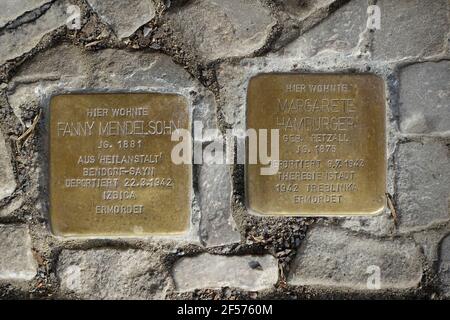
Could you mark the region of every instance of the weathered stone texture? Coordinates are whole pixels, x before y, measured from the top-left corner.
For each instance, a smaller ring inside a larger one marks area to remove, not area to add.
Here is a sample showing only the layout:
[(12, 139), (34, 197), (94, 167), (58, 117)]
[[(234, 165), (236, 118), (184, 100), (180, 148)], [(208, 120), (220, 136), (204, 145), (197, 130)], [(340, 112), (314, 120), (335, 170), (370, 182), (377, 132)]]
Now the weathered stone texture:
[(261, 48), (265, 42), (275, 21), (271, 16), (269, 10), (263, 7), (259, 1), (253, 0), (230, 0), (226, 1), (208, 0), (195, 0), (182, 7), (175, 9), (168, 14), (168, 23), (174, 31), (174, 36), (178, 38), (183, 42), (185, 46), (197, 52), (203, 57), (208, 60), (214, 60), (220, 58), (248, 55)]
[(201, 121), (202, 129), (202, 133), (201, 137), (196, 136), (192, 137), (197, 141), (210, 141), (215, 139), (217, 135), (216, 134), (218, 128), (217, 109), (217, 105), (215, 97), (213, 93), (208, 91), (198, 95), (194, 97), (193, 102), (194, 106), (193, 113), (193, 118), (196, 121)]
[(38, 8), (48, 2), (50, 0), (2, 0), (0, 3), (0, 13), (1, 11), (0, 20), (0, 28), (4, 26), (9, 22), (14, 20), (26, 12)]
[(217, 73), (217, 78), (220, 89), (220, 100), (219, 104), (221, 108), (225, 121), (229, 124), (233, 125), (233, 127), (241, 129), (245, 128), (245, 109), (244, 111), (246, 94), (244, 88), (247, 75), (244, 68), (240, 66), (235, 66), (227, 64), (223, 64), (219, 66)]
[(195, 81), (184, 69), (173, 62), (170, 57), (162, 54), (146, 52), (132, 52), (123, 50), (107, 49), (93, 54), (90, 58), (92, 62), (92, 76), (93, 86), (111, 89), (129, 88), (137, 90), (141, 88), (150, 87), (156, 87), (166, 91), (170, 90), (199, 87)]
[(329, 7), (329, 5), (336, 2), (336, 0), (308, 0), (304, 1), (294, 0), (282, 0), (283, 8), (285, 12), (289, 14), (293, 18), (297, 18), (295, 19), (303, 20), (309, 17), (318, 11), (322, 11)]
[(284, 48), (279, 51), (278, 55), (293, 57), (300, 59), (308, 58), (323, 53), (339, 53), (352, 54), (359, 42), (360, 35), (365, 29), (367, 2), (366, 0), (354, 0), (340, 8), (323, 21), (301, 36), (296, 40)]
[(102, 90), (115, 91), (127, 89), (134, 91), (148, 91), (149, 89), (167, 92), (188, 93), (197, 94), (193, 101), (194, 119), (202, 121), (205, 128), (217, 128), (216, 108), (213, 94), (201, 87), (186, 70), (176, 64), (166, 55), (148, 52), (134, 52), (123, 50), (108, 49), (95, 52), (85, 52), (77, 47), (64, 44), (39, 54), (18, 71), (17, 75), (13, 77), (8, 87), (8, 100), (15, 114), (20, 118), (25, 111), (36, 106), (51, 95), (58, 92), (75, 91), (84, 89), (88, 87), (92, 90)]
[(33, 279), (37, 271), (37, 264), (33, 256), (31, 249), (31, 240), (26, 227), (17, 225), (0, 225), (0, 280), (11, 281), (21, 281)]
[(222, 256), (205, 253), (197, 256), (182, 258), (175, 265), (173, 271), (173, 275), (177, 290), (183, 292), (203, 288), (207, 288), (218, 289), (224, 287), (230, 287), (253, 291), (269, 289), (277, 282), (278, 270), (276, 259), (269, 255), (261, 256), (254, 256), (250, 255), (244, 256)]
[(66, 10), (66, 6), (65, 2), (55, 2), (43, 15), (36, 20), (22, 25), (14, 29), (4, 31), (0, 36), (0, 43), (3, 43), (0, 47), (0, 65), (11, 59), (18, 57), (27, 52), (31, 51), (39, 42), (43, 36), (61, 26), (65, 25), (67, 17), (65, 10)]
[(381, 29), (375, 31), (373, 46), (373, 58), (377, 60), (399, 60), (407, 57), (426, 56), (430, 56), (444, 52), (445, 43), (449, 29), (448, 10), (448, 0), (399, 0), (395, 1), (387, 0), (381, 0), (376, 3), (381, 8)]
[(231, 201), (232, 190), (231, 189), (231, 173), (228, 165), (224, 164), (211, 164), (203, 163), (199, 169), (198, 183), (199, 189), (199, 201), (202, 214), (200, 226), (201, 239), (206, 246), (217, 246), (240, 242), (240, 235), (232, 216)]
[(400, 75), (400, 125), (401, 131), (408, 133), (450, 133), (450, 61), (442, 61), (438, 62), (427, 62), (410, 65), (402, 69)]
[(90, 299), (159, 299), (164, 298), (168, 282), (168, 276), (162, 269), (159, 255), (148, 251), (137, 250), (103, 249), (93, 249), (85, 251), (63, 250), (60, 254), (57, 267), (57, 274), (61, 281), (60, 292), (66, 295), (74, 295), (79, 298)]
[(431, 266), (435, 264), (435, 262), (439, 260), (439, 246), (442, 240), (445, 236), (448, 231), (441, 229), (430, 230), (426, 230), (421, 232), (413, 233), (412, 235), (416, 244), (420, 245), (422, 249), (424, 255), (428, 261), (429, 265)]
[(15, 179), (12, 167), (11, 158), (9, 152), (9, 150), (6, 145), (5, 138), (0, 130), (0, 200), (11, 195), (14, 191), (16, 187)]
[[(38, 270), (32, 247), (60, 253), (58, 258), (48, 262), (55, 267), (58, 285), (47, 288), (57, 298), (110, 299), (160, 299), (178, 292), (191, 292), (198, 289), (230, 287), (245, 291), (273, 290), (278, 280), (278, 261), (271, 255), (249, 255), (256, 248), (249, 239), (239, 250), (240, 255), (192, 254), (200, 243), (207, 247), (227, 246), (208, 250), (226, 254), (241, 240), (239, 231), (247, 233), (249, 238), (260, 231), (277, 245), (277, 251), (300, 245), (287, 281), (292, 286), (308, 286), (328, 292), (361, 290), (367, 293), (368, 267), (379, 266), (381, 273), (381, 290), (422, 290), (420, 282), (433, 276), (444, 297), (450, 298), (450, 239), (449, 230), (450, 160), (449, 155), (450, 111), (449, 0), (276, 0), (171, 0), (85, 0), (90, 9), (83, 20), (89, 24), (79, 32), (69, 32), (54, 41), (48, 40), (67, 23), (67, 5), (80, 2), (61, 0), (0, 0), (0, 68), (6, 99), (2, 106), (4, 113), (11, 108), (26, 130), (39, 109), (43, 109), (42, 120), (47, 120), (46, 105), (52, 94), (74, 91), (128, 92), (151, 91), (180, 93), (188, 99), (193, 120), (201, 120), (205, 129), (217, 129), (219, 118), (224, 128), (244, 129), (245, 125), (246, 87), (251, 77), (261, 72), (373, 72), (388, 80), (389, 100), (393, 104), (388, 111), (389, 154), (388, 190), (393, 194), (399, 222), (397, 227), (389, 210), (375, 217), (348, 217), (333, 219), (330, 226), (313, 224), (302, 242), (288, 231), (291, 221), (243, 217), (246, 225), (236, 226), (232, 213), (233, 182), (229, 165), (203, 164), (194, 167), (196, 193), (193, 202), (190, 235), (180, 239), (169, 237), (165, 244), (170, 252), (180, 254), (172, 269), (167, 268), (164, 250), (150, 239), (122, 239), (120, 247), (91, 248), (96, 241), (49, 239), (40, 218), (27, 220), (29, 227), (22, 225), (0, 224), (0, 283), (32, 281)], [(22, 149), (17, 158), (11, 152), (7, 135), (20, 130), (15, 124), (4, 123), (5, 132), (0, 134), (0, 219), (10, 221), (30, 217), (29, 209), (45, 214), (45, 203), (37, 191), (42, 181), (39, 151)], [(381, 9), (381, 30), (370, 31), (366, 25), (368, 4), (376, 3)], [(147, 49), (129, 50), (153, 40), (171, 56)], [(215, 137), (204, 129), (202, 137), (193, 141), (204, 146)], [(11, 60), (28, 55), (34, 49), (40, 50), (24, 61), (13, 65)], [(102, 32), (103, 42), (92, 43), (105, 26), (112, 32)], [(269, 295), (283, 296), (285, 288), (279, 287)], [(24, 182), (25, 191), (17, 187), (16, 179)], [(20, 176), (23, 164), (28, 176)], [(144, 28), (145, 40), (137, 31)], [(33, 244), (28, 231), (33, 229)]]
[(115, 34), (120, 38), (125, 38), (130, 36), (141, 26), (153, 19), (156, 14), (155, 3), (151, 0), (129, 0), (125, 1), (121, 0), (110, 0), (106, 1), (102, 0), (88, 0), (88, 2), (96, 13), (99, 15), (104, 22), (111, 26)]
[(67, 45), (64, 44), (47, 50), (33, 58), (22, 66), (11, 80), (8, 86), (8, 101), (15, 115), (21, 120), (28, 110), (36, 109), (43, 101), (45, 97), (49, 97), (52, 93), (58, 90), (70, 90), (74, 88), (82, 88), (86, 86), (90, 68), (86, 56), (80, 48)]
[(352, 231), (363, 232), (379, 236), (382, 236), (392, 234), (395, 232), (395, 226), (392, 217), (390, 217), (389, 213), (383, 213), (377, 216), (365, 217), (348, 217), (341, 223), (341, 227), (352, 230)]
[(375, 240), (353, 235), (347, 231), (333, 227), (317, 226), (311, 230), (302, 244), (297, 254), (288, 282), (293, 285), (344, 288), (356, 290), (367, 290), (367, 281), (370, 275), (367, 268), (371, 266), (379, 266), (381, 273), (380, 289), (403, 289), (416, 287), (421, 280), (422, 272), (419, 250), (412, 242), (406, 242), (398, 240)]
[(440, 250), (440, 259), (439, 274), (443, 292), (446, 297), (450, 298), (450, 235), (447, 235), (441, 243)]
[(0, 217), (9, 217), (13, 216), (15, 211), (21, 208), (21, 207), (23, 203), (23, 198), (15, 198), (15, 199), (11, 201), (11, 203), (0, 209)]
[(398, 175), (397, 186), (398, 212), (400, 216), (400, 231), (408, 231), (426, 228), (434, 224), (449, 220), (449, 206), (448, 199), (450, 192), (450, 169), (449, 150), (447, 146), (443, 143), (431, 141), (424, 141), (423, 143), (417, 142), (413, 142), (403, 143), (399, 145), (396, 157)]

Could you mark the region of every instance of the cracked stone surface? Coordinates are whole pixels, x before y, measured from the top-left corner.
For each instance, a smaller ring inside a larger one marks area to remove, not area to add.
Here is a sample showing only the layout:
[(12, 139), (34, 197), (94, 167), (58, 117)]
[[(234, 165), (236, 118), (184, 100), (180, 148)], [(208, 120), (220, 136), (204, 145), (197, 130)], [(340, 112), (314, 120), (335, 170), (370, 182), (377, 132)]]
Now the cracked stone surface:
[(367, 289), (367, 282), (369, 277), (368, 266), (379, 266), (381, 275), (380, 289), (404, 289), (417, 287), (422, 277), (422, 269), (419, 250), (413, 242), (397, 240), (376, 240), (353, 235), (347, 231), (328, 226), (318, 226), (310, 230), (298, 252), (289, 276), (288, 283), (292, 285), (344, 288), (363, 290)]
[[(205, 129), (217, 129), (216, 107), (213, 93), (203, 88), (183, 67), (174, 63), (171, 58), (163, 54), (145, 51), (132, 51), (112, 49), (107, 49), (93, 52), (84, 51), (80, 48), (66, 44), (62, 44), (38, 54), (20, 67), (17, 73), (8, 84), (7, 93), (9, 104), (16, 115), (22, 122), (25, 127), (29, 125), (35, 111), (47, 103), (51, 95), (73, 91), (83, 91), (88, 87), (90, 91), (109, 91), (114, 92), (126, 90), (133, 92), (151, 91), (162, 92), (174, 92), (184, 95), (190, 102), (193, 112), (193, 120), (201, 120)], [(195, 231), (199, 224), (199, 219), (194, 217), (197, 211), (193, 211), (193, 224), (192, 231), (187, 237), (193, 240), (199, 241), (199, 233)], [(43, 117), (48, 116), (45, 111)]]
[(275, 21), (271, 16), (269, 10), (263, 7), (259, 1), (253, 0), (230, 0), (226, 1), (210, 0), (195, 0), (182, 7), (169, 12), (167, 19), (169, 24), (174, 31), (174, 36), (182, 40), (185, 46), (198, 53), (207, 60), (213, 60), (226, 57), (243, 56), (250, 54), (259, 49), (263, 46)]
[(159, 255), (150, 251), (136, 250), (93, 249), (85, 251), (63, 250), (58, 258), (57, 274), (61, 280), (60, 293), (72, 295), (85, 299), (159, 299), (164, 298), (168, 283), (168, 277), (162, 269)]
[(217, 105), (215, 97), (213, 93), (208, 91), (202, 94), (196, 95), (194, 98), (194, 103), (193, 118), (197, 121), (201, 121), (202, 129), (202, 133), (201, 137), (194, 136), (194, 140), (199, 141), (213, 141), (216, 137), (215, 130), (208, 130), (211, 129), (218, 129), (217, 114)]
[(4, 207), (0, 209), (0, 217), (10, 217), (14, 215), (14, 212), (21, 208), (21, 207), (23, 203), (23, 198), (17, 198), (19, 199), (15, 199), (10, 203)]
[(175, 90), (181, 88), (194, 88), (199, 86), (190, 75), (181, 67), (177, 65), (167, 56), (162, 54), (145, 52), (132, 52), (123, 50), (108, 49), (99, 51), (92, 56), (93, 69), (95, 73), (92, 80), (95, 87), (102, 87), (110, 89), (119, 89), (124, 87), (133, 89), (137, 89), (145, 87), (157, 87), (164, 91)]
[(47, 97), (59, 90), (70, 90), (76, 88), (82, 89), (87, 85), (88, 77), (90, 73), (89, 63), (86, 59), (87, 55), (83, 53), (80, 48), (64, 44), (45, 51), (39, 54), (23, 65), (9, 83), (7, 92), (8, 96), (8, 101), (13, 111), (18, 118), (23, 123), (23, 117), (27, 118), (30, 111), (37, 108), (44, 100)]
[(4, 31), (0, 36), (0, 43), (3, 43), (0, 47), (0, 65), (5, 63), (6, 61), (20, 56), (32, 50), (38, 44), (42, 37), (61, 26), (65, 25), (67, 16), (65, 11), (66, 9), (66, 2), (55, 2), (44, 14), (34, 21), (21, 25), (14, 29)]
[(424, 254), (428, 261), (429, 265), (434, 265), (439, 259), (439, 246), (442, 240), (448, 232), (444, 229), (431, 230), (427, 230), (422, 232), (413, 233), (413, 237), (416, 243), (421, 246)]
[(173, 271), (173, 277), (178, 291), (191, 291), (200, 288), (218, 288), (227, 287), (238, 288), (253, 291), (261, 290), (270, 288), (277, 282), (278, 272), (277, 260), (272, 256), (268, 255), (260, 256), (249, 255), (241, 256), (222, 256), (205, 253), (192, 257), (186, 257), (179, 260), (175, 265)]
[(31, 249), (31, 241), (27, 227), (15, 225), (0, 225), (0, 280), (13, 281), (24, 281), (33, 279), (37, 271), (37, 264), (33, 256)]
[(440, 279), (443, 291), (446, 297), (450, 299), (450, 235), (447, 235), (441, 243), (440, 250), (440, 262), (439, 269)]
[(0, 191), (0, 200), (1, 200), (11, 195), (14, 191), (16, 187), (15, 177), (13, 171), (10, 154), (8, 149), (6, 145), (5, 138), (2, 132), (0, 130)]
[(27, 110), (35, 109), (42, 102), (52, 94), (66, 91), (81, 90), (88, 87), (92, 90), (106, 90), (110, 91), (128, 89), (134, 91), (150, 90), (183, 93), (187, 96), (193, 95), (192, 101), (195, 120), (201, 120), (205, 128), (217, 128), (216, 106), (210, 102), (215, 101), (212, 93), (204, 89), (181, 67), (177, 65), (166, 55), (148, 52), (134, 52), (123, 50), (110, 49), (94, 52), (85, 52), (79, 48), (71, 45), (63, 44), (39, 54), (24, 65), (12, 79), (8, 87), (8, 101), (15, 114), (21, 119), (27, 114)]
[(341, 224), (341, 227), (354, 231), (360, 232), (364, 232), (378, 236), (382, 236), (392, 234), (395, 232), (395, 227), (394, 222), (389, 213), (383, 213), (377, 216), (367, 217), (353, 217), (345, 218)]
[(0, 28), (4, 27), (7, 23), (14, 20), (26, 12), (38, 8), (44, 4), (49, 2), (51, 0), (2, 0), (0, 3), (0, 13), (1, 11), (0, 20)]
[(351, 54), (357, 46), (359, 42), (359, 36), (365, 29), (367, 2), (366, 0), (354, 0), (340, 8), (320, 23), (278, 52), (277, 55), (282, 56), (292, 56), (300, 59), (304, 59), (324, 53), (333, 53), (338, 52), (340, 53)]
[(100, 16), (102, 20), (110, 26), (118, 37), (122, 39), (131, 36), (139, 27), (152, 20), (156, 16), (155, 3), (151, 0), (129, 0), (125, 1), (119, 0), (110, 0), (106, 1), (98, 0), (87, 0), (95, 12)]
[(425, 228), (437, 223), (441, 223), (449, 220), (449, 206), (448, 199), (450, 192), (450, 160), (448, 147), (443, 143), (431, 141), (425, 141), (425, 143), (415, 142), (402, 143), (398, 148), (397, 157), (398, 177), (397, 186), (398, 204), (398, 212), (400, 216), (400, 230), (405, 232)]
[(325, 10), (328, 6), (337, 0), (308, 0), (304, 1), (294, 0), (282, 0), (281, 2), (284, 7), (284, 11), (292, 17), (297, 19), (302, 20), (310, 16), (319, 11)]
[(244, 108), (246, 96), (246, 92), (242, 89), (245, 85), (245, 71), (241, 67), (225, 64), (219, 66), (217, 73), (217, 77), (220, 89), (220, 93), (221, 101), (219, 102), (224, 116), (224, 120), (229, 124), (233, 125), (234, 128), (245, 129), (245, 113)]
[(449, 5), (448, 0), (400, 0), (396, 1), (386, 0), (381, 0), (376, 3), (381, 8), (381, 29), (375, 31), (373, 45), (373, 58), (377, 60), (398, 60), (410, 56), (430, 56), (444, 52), (445, 48), (445, 43), (449, 29), (448, 11)]
[(450, 133), (450, 61), (446, 61), (421, 63), (410, 65), (402, 69), (400, 75), (400, 127), (403, 132), (410, 133)]
[(202, 216), (200, 224), (200, 230), (203, 243), (207, 246), (217, 246), (240, 242), (240, 234), (237, 230), (236, 225), (232, 217), (231, 200), (232, 191), (231, 184), (232, 184), (230, 170), (228, 165), (203, 163), (199, 169), (198, 183), (199, 187), (199, 199)]

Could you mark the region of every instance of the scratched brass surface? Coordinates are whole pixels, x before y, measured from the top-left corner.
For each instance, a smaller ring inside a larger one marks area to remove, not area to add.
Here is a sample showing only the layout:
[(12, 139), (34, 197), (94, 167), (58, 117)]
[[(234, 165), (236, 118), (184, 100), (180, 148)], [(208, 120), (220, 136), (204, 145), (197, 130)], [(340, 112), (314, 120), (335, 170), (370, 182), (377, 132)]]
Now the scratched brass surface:
[(171, 151), (176, 142), (171, 141), (171, 132), (177, 128), (190, 129), (188, 104), (180, 95), (153, 93), (133, 93), (123, 94), (109, 93), (107, 94), (71, 94), (54, 96), (50, 103), (50, 137), (49, 141), (50, 161), (49, 167), (50, 215), (52, 230), (56, 235), (69, 236), (133, 236), (159, 234), (177, 234), (185, 232), (189, 228), (190, 206), (191, 169), (189, 165), (174, 165), (171, 160)]
[[(261, 175), (260, 168), (268, 166), (259, 163), (246, 165), (246, 195), (247, 207), (251, 213), (263, 215), (291, 215), (318, 216), (373, 215), (381, 212), (385, 205), (386, 171), (385, 100), (383, 80), (373, 75), (365, 74), (262, 74), (250, 79), (247, 97), (247, 129), (279, 129), (280, 151), (278, 171), (275, 175)], [(249, 147), (247, 141), (247, 161)]]

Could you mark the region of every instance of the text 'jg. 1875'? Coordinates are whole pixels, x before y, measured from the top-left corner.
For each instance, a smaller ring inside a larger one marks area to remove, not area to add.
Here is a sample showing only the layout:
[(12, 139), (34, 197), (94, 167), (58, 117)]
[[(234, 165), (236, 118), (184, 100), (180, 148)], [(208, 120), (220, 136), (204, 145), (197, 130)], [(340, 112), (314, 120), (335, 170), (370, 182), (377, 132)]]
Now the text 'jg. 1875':
[(272, 175), (260, 175), (261, 163), (248, 164), (246, 170), (246, 193), (248, 209), (255, 214), (272, 215), (306, 215), (311, 216), (334, 215), (370, 215), (380, 213), (385, 205), (386, 172), (385, 111), (385, 98), (383, 81), (374, 75), (364, 74), (262, 74), (250, 79), (247, 100), (247, 128), (260, 129), (278, 129), (279, 137), (279, 156), (272, 165), (278, 170)]

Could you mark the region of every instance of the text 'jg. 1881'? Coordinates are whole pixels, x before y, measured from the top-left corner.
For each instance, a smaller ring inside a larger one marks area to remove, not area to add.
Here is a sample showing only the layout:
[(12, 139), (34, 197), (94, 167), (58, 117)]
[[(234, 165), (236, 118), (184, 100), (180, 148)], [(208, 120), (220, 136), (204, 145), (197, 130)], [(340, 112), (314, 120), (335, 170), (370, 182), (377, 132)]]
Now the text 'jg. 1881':
[(84, 236), (109, 235), (130, 236), (156, 234), (177, 234), (185, 232), (189, 228), (191, 188), (191, 166), (187, 164), (176, 165), (171, 162), (171, 151), (177, 142), (171, 141), (171, 134), (178, 129), (190, 130), (190, 123), (188, 105), (183, 97), (173, 94), (151, 93), (109, 93), (107, 94), (66, 94), (53, 97), (50, 103), (50, 211), (52, 229), (55, 234), (66, 236)]

